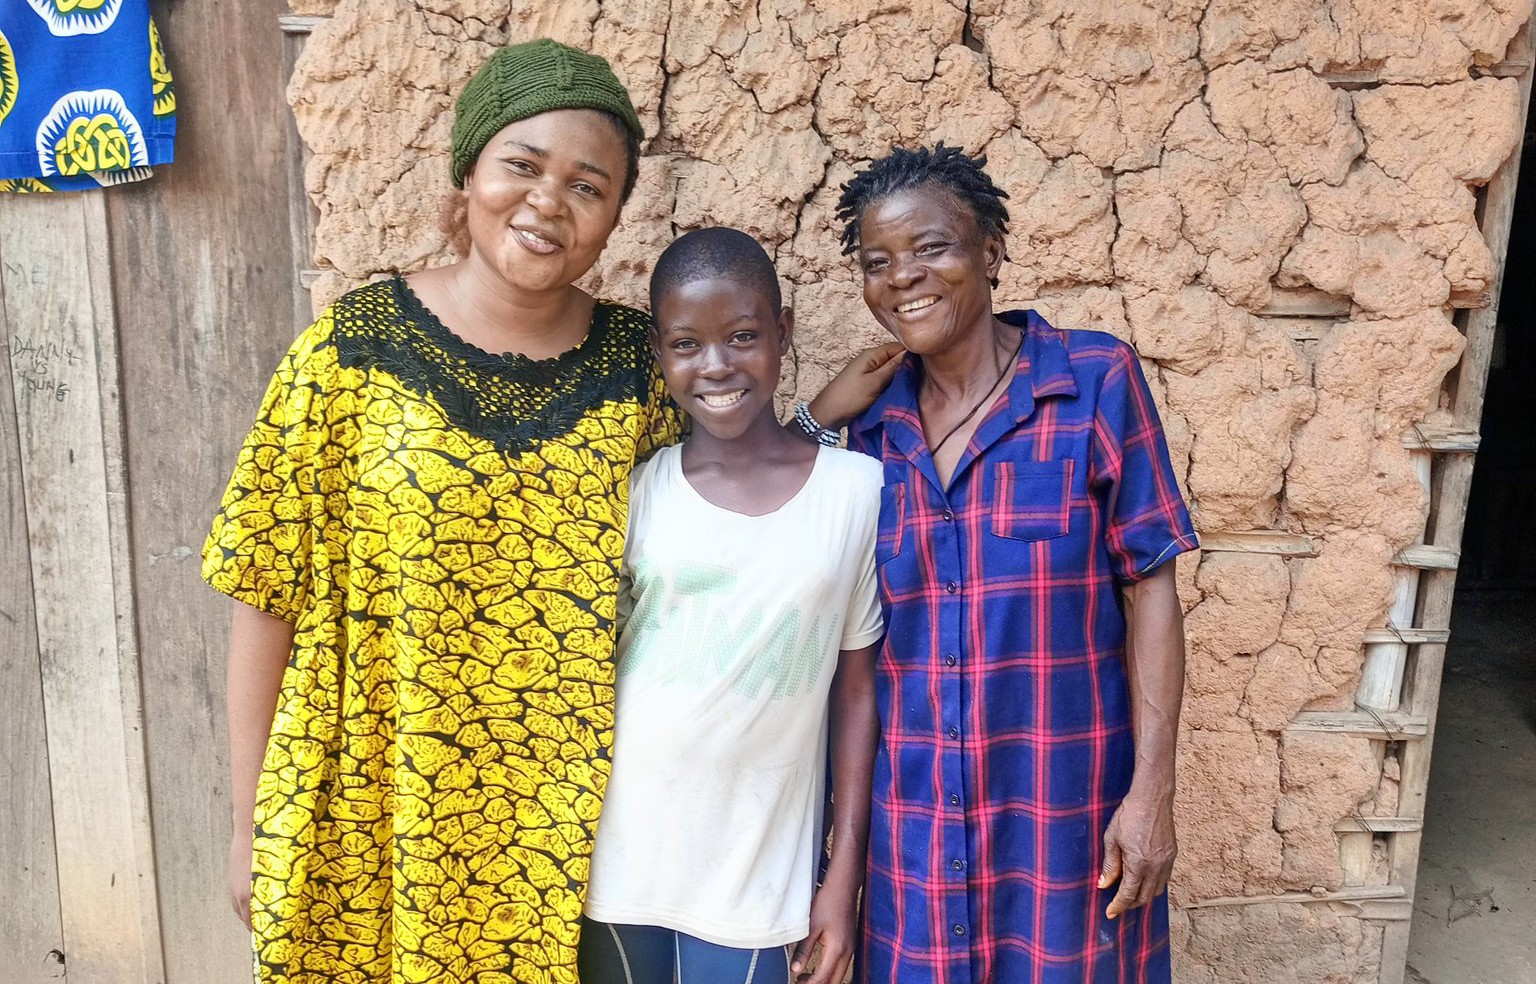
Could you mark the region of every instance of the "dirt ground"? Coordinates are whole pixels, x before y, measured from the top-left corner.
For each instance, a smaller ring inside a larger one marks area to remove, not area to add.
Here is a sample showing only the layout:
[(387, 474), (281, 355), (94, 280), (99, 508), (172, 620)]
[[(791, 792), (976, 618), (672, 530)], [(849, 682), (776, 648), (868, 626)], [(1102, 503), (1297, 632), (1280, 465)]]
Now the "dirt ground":
[(1457, 597), (1436, 734), (1407, 980), (1413, 984), (1533, 984), (1536, 980), (1536, 592), (1463, 592)]

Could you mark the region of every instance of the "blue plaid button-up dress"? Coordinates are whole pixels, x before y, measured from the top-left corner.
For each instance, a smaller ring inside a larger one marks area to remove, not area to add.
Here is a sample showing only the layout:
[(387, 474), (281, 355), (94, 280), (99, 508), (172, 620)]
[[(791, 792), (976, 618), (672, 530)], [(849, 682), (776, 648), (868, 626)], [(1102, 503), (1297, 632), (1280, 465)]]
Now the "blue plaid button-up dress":
[(938, 479), (918, 415), (919, 366), (910, 357), (882, 398), (851, 428), (851, 446), (882, 459), (885, 473), (877, 554), (888, 632), (878, 663), (877, 697), (883, 732), (875, 769), (861, 977), (872, 984), (1071, 984), (1169, 981), (1166, 896), (1110, 922), (1102, 915), (1114, 892), (1096, 889), (1106, 825), (1132, 781), (1133, 742), (1119, 589), (1198, 544), (1174, 476), (1158, 417), (1133, 349), (1104, 332), (1056, 330), (1031, 311), (1001, 316), (1025, 332), (1015, 378), (978, 426), (946, 489)]

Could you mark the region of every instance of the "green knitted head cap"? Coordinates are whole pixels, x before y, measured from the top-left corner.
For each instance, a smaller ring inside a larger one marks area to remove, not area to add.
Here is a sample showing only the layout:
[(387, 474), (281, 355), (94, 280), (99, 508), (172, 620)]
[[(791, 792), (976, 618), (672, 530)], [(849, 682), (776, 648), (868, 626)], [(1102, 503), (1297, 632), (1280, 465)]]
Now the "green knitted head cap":
[(562, 109), (591, 109), (613, 113), (638, 140), (644, 133), (627, 92), (605, 59), (546, 38), (498, 49), (487, 62), (467, 83), (458, 99), (452, 132), (451, 173), (454, 186), (462, 188), (465, 176), (491, 137), (508, 124), (550, 111)]

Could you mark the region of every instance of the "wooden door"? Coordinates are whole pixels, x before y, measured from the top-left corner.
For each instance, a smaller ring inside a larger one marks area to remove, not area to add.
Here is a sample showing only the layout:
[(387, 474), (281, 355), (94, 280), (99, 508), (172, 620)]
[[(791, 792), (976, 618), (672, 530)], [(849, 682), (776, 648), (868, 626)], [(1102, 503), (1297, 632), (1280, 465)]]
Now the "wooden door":
[(295, 332), (300, 303), (289, 215), (308, 206), (291, 198), (293, 127), (288, 108), (280, 0), (154, 5), (175, 79), (179, 121), (176, 161), (145, 182), (82, 194), (0, 198), (0, 538), (0, 694), (0, 776), (10, 801), (0, 815), (0, 977), (17, 984), (63, 980), (83, 984), (201, 984), (250, 980), (248, 937), (229, 909), (224, 872), (230, 825), (223, 705), (223, 670), (228, 603), (199, 582), (198, 556), (208, 524), (268, 375)]

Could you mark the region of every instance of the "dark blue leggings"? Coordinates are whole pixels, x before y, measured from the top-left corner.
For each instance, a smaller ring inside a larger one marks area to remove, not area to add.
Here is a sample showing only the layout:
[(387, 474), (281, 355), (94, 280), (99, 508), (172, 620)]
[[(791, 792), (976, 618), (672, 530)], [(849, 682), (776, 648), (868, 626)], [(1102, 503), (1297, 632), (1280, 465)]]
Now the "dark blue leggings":
[(682, 984), (790, 984), (789, 948), (738, 949), (713, 944), (673, 930), (649, 926), (607, 924), (583, 918), (577, 970), (582, 984)]

